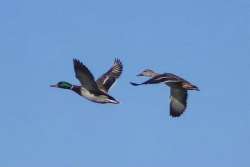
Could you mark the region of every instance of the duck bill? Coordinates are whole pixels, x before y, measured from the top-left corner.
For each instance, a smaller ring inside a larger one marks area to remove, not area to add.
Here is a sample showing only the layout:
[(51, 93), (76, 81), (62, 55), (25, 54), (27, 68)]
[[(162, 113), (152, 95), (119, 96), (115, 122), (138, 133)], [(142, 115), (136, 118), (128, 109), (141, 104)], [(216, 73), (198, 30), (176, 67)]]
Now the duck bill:
[(144, 76), (142, 75), (144, 74), (140, 73), (135, 76)]
[(50, 85), (50, 87), (57, 87), (57, 85)]

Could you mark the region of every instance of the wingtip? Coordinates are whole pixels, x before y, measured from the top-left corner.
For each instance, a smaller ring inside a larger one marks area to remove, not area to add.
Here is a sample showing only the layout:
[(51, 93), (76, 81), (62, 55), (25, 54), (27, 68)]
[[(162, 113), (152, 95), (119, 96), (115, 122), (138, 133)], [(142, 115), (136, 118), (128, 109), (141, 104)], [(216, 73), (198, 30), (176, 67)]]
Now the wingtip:
[(78, 59), (74, 58), (73, 61), (74, 66), (77, 67), (81, 67), (85, 65), (82, 63), (83, 62)]
[[(171, 117), (175, 118), (179, 117), (184, 113), (186, 109), (186, 105), (185, 102), (182, 102), (178, 100), (173, 100), (176, 98), (171, 98), (170, 108), (170, 112), (169, 113)], [(180, 102), (182, 103), (180, 106)], [(178, 101), (178, 103), (175, 102)]]
[(141, 85), (134, 82), (130, 82), (131, 85), (136, 86)]
[(115, 64), (120, 64), (122, 66), (123, 65), (121, 60), (119, 58), (115, 58), (114, 63)]
[(177, 118), (181, 116), (183, 114), (181, 113), (170, 113), (170, 116), (173, 118)]
[(80, 62), (78, 59), (74, 58), (73, 59), (73, 63), (75, 64)]

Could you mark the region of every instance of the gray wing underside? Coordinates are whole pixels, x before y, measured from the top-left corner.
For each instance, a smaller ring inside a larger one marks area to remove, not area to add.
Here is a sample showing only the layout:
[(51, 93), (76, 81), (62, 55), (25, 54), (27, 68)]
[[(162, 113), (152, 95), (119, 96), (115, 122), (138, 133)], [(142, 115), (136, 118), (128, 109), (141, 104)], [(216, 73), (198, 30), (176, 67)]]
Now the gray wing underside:
[(78, 79), (83, 87), (91, 91), (91, 90), (93, 91), (98, 90), (97, 84), (96, 83), (94, 77), (87, 67), (78, 60), (77, 59), (73, 59), (74, 69), (75, 73), (75, 77)]
[(100, 90), (101, 90), (107, 93), (112, 86), (121, 75), (122, 71), (123, 71), (123, 67), (122, 63), (119, 59), (115, 59), (113, 66), (96, 81), (96, 82)]
[(170, 106), (170, 115), (173, 117), (178, 117), (185, 111), (187, 104), (187, 99), (188, 97), (187, 90), (182, 89), (178, 88), (171, 88), (171, 92), (170, 99), (171, 99)]

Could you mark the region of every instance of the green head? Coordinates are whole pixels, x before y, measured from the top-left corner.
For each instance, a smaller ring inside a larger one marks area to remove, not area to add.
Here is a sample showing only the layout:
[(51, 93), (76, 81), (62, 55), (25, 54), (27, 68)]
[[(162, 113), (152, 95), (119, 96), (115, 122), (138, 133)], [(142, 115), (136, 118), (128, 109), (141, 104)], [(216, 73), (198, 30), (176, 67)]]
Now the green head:
[(72, 89), (72, 87), (73, 85), (67, 82), (63, 81), (59, 82), (57, 84), (53, 85), (51, 85), (51, 87), (55, 87), (65, 89)]

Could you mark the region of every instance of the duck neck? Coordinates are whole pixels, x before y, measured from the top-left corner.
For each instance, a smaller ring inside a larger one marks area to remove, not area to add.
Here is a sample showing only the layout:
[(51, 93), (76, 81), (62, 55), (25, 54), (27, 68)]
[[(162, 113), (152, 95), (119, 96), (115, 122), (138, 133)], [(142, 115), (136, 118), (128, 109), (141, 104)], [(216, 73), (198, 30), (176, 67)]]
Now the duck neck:
[(73, 85), (72, 86), (70, 89), (80, 95), (81, 95), (81, 86)]

